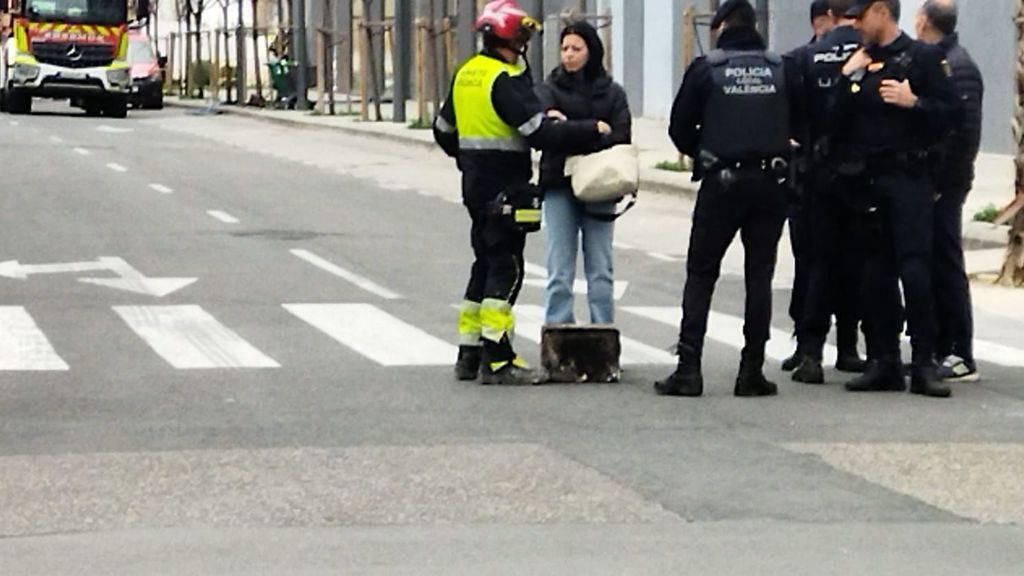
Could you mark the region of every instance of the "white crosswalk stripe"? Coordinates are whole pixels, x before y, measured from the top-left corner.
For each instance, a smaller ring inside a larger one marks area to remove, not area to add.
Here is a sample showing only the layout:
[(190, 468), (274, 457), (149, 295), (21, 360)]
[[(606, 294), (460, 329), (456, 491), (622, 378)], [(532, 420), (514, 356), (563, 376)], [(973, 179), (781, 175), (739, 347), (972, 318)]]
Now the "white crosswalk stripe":
[(70, 368), (57, 354), (47, 338), (26, 310), (21, 307), (6, 306), (0, 308), (0, 371), (66, 371)]
[[(709, 315), (706, 338), (739, 349), (743, 348), (744, 344), (743, 327), (743, 319), (712, 311)], [(677, 328), (682, 321), (682, 311), (680, 307), (624, 307), (622, 311)], [(771, 333), (771, 338), (766, 347), (766, 357), (779, 361), (787, 359), (793, 352), (793, 345), (788, 334), (780, 330), (772, 328)], [(825, 354), (825, 362), (834, 363), (837, 353), (835, 347), (831, 345), (826, 345)]]
[(181, 369), (258, 368), (278, 368), (279, 364), (258, 350), (232, 331), (224, 326), (199, 306), (129, 306), (115, 307), (114, 310), (134, 332), (140, 336), (151, 348), (174, 368)]
[(385, 367), (408, 366), (435, 366), (452, 365), (458, 351), (456, 347), (369, 304), (285, 304), (284, 309), (325, 333), (343, 345)]
[[(624, 366), (647, 365), (675, 365), (678, 359), (667, 351), (640, 342), (624, 336), (620, 336), (621, 348), (620, 364)], [(515, 306), (516, 320), (516, 335), (540, 344), (544, 320), (544, 311), (541, 306), (525, 305)]]

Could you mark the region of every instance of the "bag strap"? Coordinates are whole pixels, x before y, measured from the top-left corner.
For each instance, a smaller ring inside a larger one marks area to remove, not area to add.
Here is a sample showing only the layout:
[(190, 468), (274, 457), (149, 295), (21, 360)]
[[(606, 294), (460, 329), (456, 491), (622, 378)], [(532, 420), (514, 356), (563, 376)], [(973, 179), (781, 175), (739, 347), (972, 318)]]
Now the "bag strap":
[(584, 216), (603, 222), (614, 222), (632, 209), (637, 203), (638, 195), (635, 193), (629, 195), (630, 199), (627, 205), (619, 212), (612, 214), (601, 214), (588, 211), (585, 204), (580, 203), (583, 208)]

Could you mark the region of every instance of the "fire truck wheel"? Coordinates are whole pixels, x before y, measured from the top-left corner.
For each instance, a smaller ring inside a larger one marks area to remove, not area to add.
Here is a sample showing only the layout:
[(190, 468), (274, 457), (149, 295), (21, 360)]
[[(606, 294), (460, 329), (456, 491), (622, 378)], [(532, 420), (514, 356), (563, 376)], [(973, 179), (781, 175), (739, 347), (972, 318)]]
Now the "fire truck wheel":
[(32, 98), (29, 94), (15, 91), (8, 91), (5, 96), (7, 110), (12, 114), (30, 114), (32, 109)]
[(118, 98), (107, 101), (104, 106), (103, 111), (104, 115), (113, 118), (126, 118), (128, 114), (128, 103), (127, 98)]

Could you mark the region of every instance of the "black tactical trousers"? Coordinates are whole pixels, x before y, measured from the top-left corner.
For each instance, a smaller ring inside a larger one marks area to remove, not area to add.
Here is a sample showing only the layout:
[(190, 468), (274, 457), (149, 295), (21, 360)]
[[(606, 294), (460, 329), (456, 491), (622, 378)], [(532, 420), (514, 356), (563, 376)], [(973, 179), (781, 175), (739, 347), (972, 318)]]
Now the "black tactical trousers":
[(935, 220), (933, 266), (933, 284), (937, 317), (937, 329), (936, 352), (939, 359), (953, 354), (968, 361), (973, 361), (973, 317), (970, 285), (966, 272), (962, 243), (962, 227), (963, 205), (969, 191), (961, 189), (943, 191), (935, 207)]
[(809, 252), (813, 248), (811, 232), (811, 211), (806, 197), (798, 201), (794, 200), (790, 203), (787, 216), (789, 227), (791, 247), (795, 263), (795, 269), (794, 282), (788, 311), (794, 325), (794, 333), (800, 335), (802, 320), (807, 304), (808, 291), (811, 275)]
[(515, 356), (511, 346), (511, 331), (514, 326), (511, 310), (517, 299), (523, 283), (525, 262), (524, 255), (526, 234), (504, 221), (492, 206), (468, 207), (472, 221), (471, 243), (474, 254), (474, 259), (465, 295), (466, 301), (482, 305), (481, 319), (483, 326), (484, 355), (487, 362), (500, 362), (511, 361)]
[(687, 275), (683, 297), (683, 317), (680, 334), (680, 363), (696, 368), (700, 366), (712, 297), (724, 255), (738, 232), (745, 250), (744, 276), (746, 291), (743, 358), (748, 364), (763, 365), (765, 346), (769, 338), (772, 313), (772, 281), (775, 269), (778, 246), (785, 222), (787, 206), (787, 191), (773, 175), (760, 171), (740, 172), (735, 181), (726, 186), (719, 175), (711, 175), (704, 180), (700, 189), (693, 218), (687, 264)]
[(798, 336), (800, 353), (821, 360), (823, 350), (834, 316), (841, 346), (856, 342), (861, 316), (865, 259), (864, 247), (869, 240), (867, 222), (868, 206), (862, 201), (868, 185), (867, 178), (860, 176), (843, 176), (825, 169), (812, 172), (806, 203), (808, 247), (806, 256), (808, 272), (805, 306)]
[(934, 362), (936, 328), (932, 284), (932, 261), (934, 218), (934, 195), (930, 184), (924, 174), (909, 170), (888, 170), (872, 174), (869, 191), (875, 205), (871, 216), (872, 228), (869, 232), (868, 255), (865, 277), (867, 296), (865, 315), (870, 338), (878, 344), (882, 358), (899, 358), (899, 339), (903, 326), (903, 317), (898, 289), (902, 285), (909, 329), (912, 339), (914, 363), (919, 365)]

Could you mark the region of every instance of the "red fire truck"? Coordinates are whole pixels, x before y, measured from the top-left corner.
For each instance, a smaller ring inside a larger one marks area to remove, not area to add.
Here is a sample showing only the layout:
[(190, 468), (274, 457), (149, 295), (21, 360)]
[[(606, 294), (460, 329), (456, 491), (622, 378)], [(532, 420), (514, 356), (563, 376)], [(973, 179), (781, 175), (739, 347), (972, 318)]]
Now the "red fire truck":
[[(128, 28), (129, 0), (1, 0), (3, 52), (0, 62), (0, 109), (15, 114), (31, 113), (33, 98), (69, 99), (73, 105), (83, 108), (87, 114), (123, 118), (127, 115), (131, 76), (128, 60)], [(139, 0), (138, 11), (140, 17), (148, 17), (148, 0)]]

